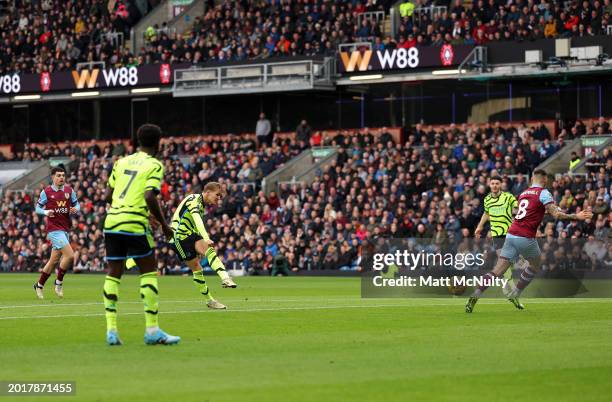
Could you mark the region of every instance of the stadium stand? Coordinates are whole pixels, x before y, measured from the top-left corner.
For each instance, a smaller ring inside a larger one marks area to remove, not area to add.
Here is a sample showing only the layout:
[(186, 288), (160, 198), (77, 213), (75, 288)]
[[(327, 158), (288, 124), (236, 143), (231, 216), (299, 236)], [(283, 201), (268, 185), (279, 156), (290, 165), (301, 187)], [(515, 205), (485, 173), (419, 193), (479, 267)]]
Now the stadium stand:
[[(132, 1), (109, 2), (100, 0), (85, 0), (81, 7), (65, 7), (65, 2), (46, 0), (36, 6), (29, 2), (17, 2), (9, 18), (0, 25), (0, 73), (59, 71), (72, 69), (80, 62), (104, 62), (107, 67), (165, 63), (201, 63), (253, 60), (287, 56), (335, 56), (339, 44), (369, 41), (375, 50), (456, 44), (480, 45), (492, 41), (522, 41), (538, 39), (605, 35), (610, 32), (612, 5), (609, 0), (558, 2), (554, 1), (502, 2), (495, 0), (440, 2), (414, 1), (415, 10), (401, 19), (395, 35), (384, 29), (385, 22), (376, 13), (384, 13), (386, 19), (395, 2), (390, 0), (344, 1), (283, 2), (260, 2), (255, 0), (210, 2), (205, 13), (194, 20), (185, 32), (170, 31), (165, 24), (147, 27), (144, 45), (132, 53), (124, 44), (130, 28), (140, 16)], [(108, 10), (110, 2), (115, 4)]]
[[(228, 267), (253, 274), (267, 274), (276, 263), (293, 270), (326, 269), (358, 270), (363, 245), (380, 236), (403, 236), (444, 238), (470, 236), (482, 212), (482, 200), (487, 192), (486, 179), (494, 172), (504, 175), (504, 188), (517, 194), (527, 186), (529, 172), (558, 149), (569, 136), (610, 131), (609, 123), (602, 119), (591, 122), (588, 128), (580, 122), (556, 136), (543, 124), (498, 124), (425, 127), (418, 125), (408, 131), (405, 143), (395, 142), (389, 134), (374, 136), (364, 131), (353, 133), (342, 132), (321, 139), (322, 145), (335, 145), (340, 148), (337, 160), (310, 185), (303, 183), (282, 184), (278, 192), (267, 195), (260, 190), (261, 178), (299, 153), (301, 149), (292, 138), (275, 139), (273, 146), (256, 149), (254, 141), (235, 136), (170, 138), (165, 142), (161, 154), (167, 171), (162, 188), (163, 206), (169, 217), (185, 194), (200, 191), (203, 182), (214, 179), (223, 183), (229, 193), (223, 204), (205, 223)], [(77, 163), (68, 181), (76, 186), (83, 212), (73, 219), (72, 243), (76, 252), (75, 271), (102, 271), (104, 264), (101, 226), (106, 206), (101, 197), (115, 158), (133, 150), (126, 143), (93, 142), (85, 145), (51, 144), (31, 146), (20, 157), (36, 159), (53, 155), (68, 156)], [(549, 186), (556, 202), (572, 212), (590, 205), (596, 215), (592, 221), (577, 223), (547, 222), (546, 231), (569, 237), (608, 236), (612, 233), (611, 188), (612, 155), (609, 148), (591, 156), (593, 165), (588, 173), (580, 175), (561, 175)], [(38, 271), (48, 250), (41, 219), (33, 213), (37, 193), (9, 193), (3, 195), (0, 236), (7, 239), (0, 251), (0, 271)], [(166, 273), (181, 272), (181, 268), (172, 251), (160, 240), (159, 267)]]

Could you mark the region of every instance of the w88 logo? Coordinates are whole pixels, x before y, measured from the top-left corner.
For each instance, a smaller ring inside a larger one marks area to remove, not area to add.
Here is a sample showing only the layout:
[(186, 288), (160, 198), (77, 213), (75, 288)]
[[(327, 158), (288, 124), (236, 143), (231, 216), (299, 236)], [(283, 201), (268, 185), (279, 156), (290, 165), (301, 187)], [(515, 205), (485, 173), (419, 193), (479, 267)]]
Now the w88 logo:
[(15, 93), (19, 93), (21, 89), (20, 75), (14, 74), (12, 75), (8, 75), (0, 76), (0, 93), (8, 94)]

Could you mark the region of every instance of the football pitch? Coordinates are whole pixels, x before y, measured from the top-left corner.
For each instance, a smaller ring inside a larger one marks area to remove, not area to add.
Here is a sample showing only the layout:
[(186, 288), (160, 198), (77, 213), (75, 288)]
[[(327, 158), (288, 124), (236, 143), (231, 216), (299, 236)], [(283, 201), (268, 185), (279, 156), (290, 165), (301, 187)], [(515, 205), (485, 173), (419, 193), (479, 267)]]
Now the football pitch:
[[(65, 282), (65, 300), (58, 300), (52, 290), (52, 277), (45, 289), (46, 300), (36, 300), (32, 287), (37, 275), (0, 275), (0, 381), (76, 381), (76, 395), (51, 398), (55, 401), (301, 401), (307, 402), (350, 401), (609, 401), (612, 397), (612, 299), (523, 299), (527, 309), (520, 312), (504, 300), (481, 300), (471, 316), (464, 312), (465, 297), (441, 299), (361, 299), (359, 278), (261, 277), (237, 278), (238, 289), (221, 289), (217, 277), (206, 277), (215, 297), (230, 308), (226, 311), (209, 311), (189, 277), (160, 277), (160, 327), (183, 338), (178, 346), (145, 346), (143, 342), (144, 322), (136, 275), (124, 276), (120, 290), (118, 325), (124, 346), (110, 347), (105, 344), (105, 323), (102, 299), (103, 275), (68, 275)], [(37, 398), (0, 396), (0, 400), (41, 400)]]

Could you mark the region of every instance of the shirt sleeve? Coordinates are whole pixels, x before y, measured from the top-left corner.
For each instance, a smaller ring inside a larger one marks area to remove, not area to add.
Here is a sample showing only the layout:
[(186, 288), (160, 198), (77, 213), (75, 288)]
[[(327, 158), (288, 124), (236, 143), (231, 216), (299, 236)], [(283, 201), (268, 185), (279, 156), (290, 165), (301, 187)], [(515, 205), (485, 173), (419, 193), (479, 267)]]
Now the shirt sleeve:
[(161, 191), (161, 183), (163, 176), (164, 171), (163, 166), (160, 162), (156, 161), (156, 162), (152, 164), (152, 167), (148, 174), (145, 184), (145, 191), (152, 190), (158, 193)]
[(484, 201), (483, 202), (484, 208), (484, 212), (488, 214), (489, 214), (489, 211), (490, 207), (489, 209), (488, 197), (485, 197)]
[(510, 194), (511, 199), (510, 200), (511, 209), (519, 208), (518, 207), (518, 203), (517, 199), (514, 195)]
[(540, 194), (539, 198), (540, 202), (544, 205), (547, 205), (554, 202), (553, 198), (550, 192), (546, 189), (544, 189)]
[(71, 198), (71, 206), (75, 208), (76, 208), (77, 211), (80, 211), (80, 204), (77, 198), (76, 193), (75, 191), (72, 191)]
[(41, 193), (37, 202), (37, 206), (44, 207), (46, 204), (48, 200), (47, 199), (46, 192), (43, 190)]
[(118, 161), (117, 160), (114, 165), (110, 175), (109, 177), (108, 184), (109, 187), (114, 189), (115, 185), (116, 177), (116, 173)]

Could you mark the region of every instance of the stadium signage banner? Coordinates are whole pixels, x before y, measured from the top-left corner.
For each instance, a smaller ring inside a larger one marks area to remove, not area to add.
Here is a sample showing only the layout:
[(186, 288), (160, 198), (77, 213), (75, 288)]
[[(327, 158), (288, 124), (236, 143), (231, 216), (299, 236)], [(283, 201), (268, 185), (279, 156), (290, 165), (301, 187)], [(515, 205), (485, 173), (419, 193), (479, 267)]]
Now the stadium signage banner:
[(173, 68), (184, 68), (189, 65), (181, 65), (158, 64), (152, 65), (113, 68), (109, 69), (86, 69), (51, 73), (45, 72), (38, 74), (11, 74), (0, 76), (0, 96), (39, 93), (47, 93), (93, 89), (123, 89), (141, 86), (162, 85), (168, 85), (173, 82)]
[(392, 49), (387, 49), (383, 51), (368, 50), (364, 51), (356, 50), (352, 52), (340, 52), (338, 65), (341, 73), (363, 72), (393, 70), (402, 70), (422, 68), (431, 68), (452, 66), (457, 65), (466, 58), (474, 46), (468, 45), (445, 45), (441, 47), (431, 47), (419, 48), (419, 47)]

